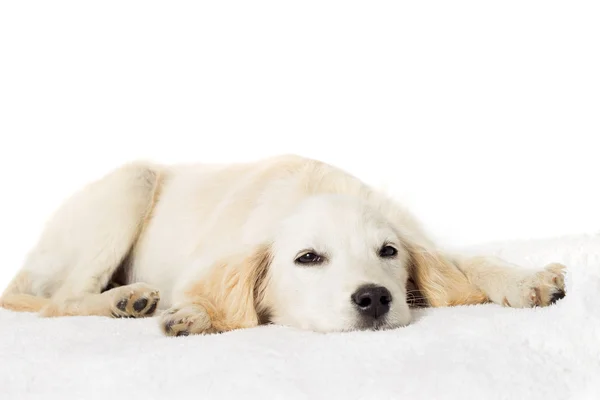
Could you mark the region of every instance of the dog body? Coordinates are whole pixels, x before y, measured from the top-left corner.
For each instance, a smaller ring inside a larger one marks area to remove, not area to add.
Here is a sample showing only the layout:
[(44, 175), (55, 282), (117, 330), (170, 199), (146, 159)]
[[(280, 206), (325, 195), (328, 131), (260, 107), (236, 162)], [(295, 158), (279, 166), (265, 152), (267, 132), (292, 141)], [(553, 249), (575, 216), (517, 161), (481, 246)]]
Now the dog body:
[(20, 271), (0, 298), (0, 306), (19, 311), (37, 311), (43, 316), (94, 315), (121, 317), (146, 317), (161, 309), (161, 327), (167, 336), (219, 332), (249, 327), (268, 322), (325, 332), (364, 329), (388, 329), (410, 324), (409, 302), (418, 299), (433, 307), (492, 302), (515, 307), (546, 306), (564, 295), (563, 265), (553, 264), (534, 273), (493, 257), (466, 257), (445, 253), (432, 242), (411, 213), (389, 197), (342, 170), (321, 161), (290, 155), (246, 163), (223, 165), (163, 165), (141, 162), (125, 165), (90, 184), (67, 200), (54, 214)]

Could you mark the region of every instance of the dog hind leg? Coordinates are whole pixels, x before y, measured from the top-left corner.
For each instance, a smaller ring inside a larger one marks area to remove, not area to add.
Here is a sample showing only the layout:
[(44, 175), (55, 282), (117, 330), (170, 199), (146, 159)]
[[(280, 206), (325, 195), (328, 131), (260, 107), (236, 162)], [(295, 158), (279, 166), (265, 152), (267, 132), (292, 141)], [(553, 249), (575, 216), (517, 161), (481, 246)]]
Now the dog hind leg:
[[(75, 194), (62, 205), (47, 225), (37, 245), (30, 254), (23, 268), (0, 299), (0, 306), (20, 311), (40, 311), (41, 316), (81, 315), (143, 316), (158, 299), (158, 291), (142, 283), (123, 286), (101, 293), (117, 269), (131, 251), (141, 231), (149, 218), (160, 191), (161, 176), (158, 168), (142, 163), (132, 163), (119, 168)], [(146, 302), (139, 312), (134, 310), (134, 303), (139, 300), (136, 309)]]

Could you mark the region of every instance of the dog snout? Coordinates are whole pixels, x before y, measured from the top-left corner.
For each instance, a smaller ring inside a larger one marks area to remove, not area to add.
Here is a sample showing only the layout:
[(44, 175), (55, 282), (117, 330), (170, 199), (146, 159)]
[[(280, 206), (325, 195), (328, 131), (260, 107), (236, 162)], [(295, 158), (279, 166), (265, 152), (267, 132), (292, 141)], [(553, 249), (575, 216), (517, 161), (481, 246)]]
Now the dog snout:
[(351, 297), (353, 302), (361, 314), (376, 319), (388, 313), (392, 299), (391, 293), (385, 287), (372, 284), (368, 284), (360, 287), (353, 293)]

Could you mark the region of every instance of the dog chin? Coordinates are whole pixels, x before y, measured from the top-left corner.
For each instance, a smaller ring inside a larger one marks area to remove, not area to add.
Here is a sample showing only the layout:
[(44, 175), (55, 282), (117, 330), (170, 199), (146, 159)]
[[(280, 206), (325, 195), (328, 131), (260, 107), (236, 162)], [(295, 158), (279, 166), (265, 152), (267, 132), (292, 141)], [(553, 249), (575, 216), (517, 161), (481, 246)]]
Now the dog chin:
[(361, 318), (355, 323), (354, 328), (355, 330), (364, 331), (379, 331), (390, 330), (404, 327), (409, 325), (412, 319), (410, 315), (402, 319), (391, 318), (388, 316), (381, 318), (373, 319), (375, 318)]
[(354, 330), (363, 331), (376, 331), (393, 329), (399, 327), (399, 325), (393, 324), (389, 322), (387, 318), (371, 319), (363, 318), (354, 325)]
[(388, 318), (371, 319), (363, 318), (359, 318), (356, 322), (346, 328), (341, 330), (342, 332), (365, 331), (383, 331), (396, 329), (404, 327), (410, 324), (410, 320), (406, 322), (402, 322), (394, 321)]

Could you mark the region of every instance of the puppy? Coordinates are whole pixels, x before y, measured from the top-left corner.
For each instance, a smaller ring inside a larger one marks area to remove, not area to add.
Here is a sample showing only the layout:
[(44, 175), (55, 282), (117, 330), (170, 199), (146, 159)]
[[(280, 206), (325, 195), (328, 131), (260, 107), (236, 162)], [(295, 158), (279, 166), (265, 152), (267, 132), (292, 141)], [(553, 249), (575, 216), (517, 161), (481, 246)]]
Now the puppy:
[(411, 304), (438, 307), (492, 302), (512, 307), (548, 306), (564, 296), (564, 265), (552, 264), (533, 272), (491, 256), (469, 257), (447, 253), (434, 244), (406, 208), (344, 171), (321, 161), (288, 154), (248, 163), (221, 165), (160, 165), (147, 162), (128, 163), (75, 193), (54, 213), (21, 269), (0, 298), (0, 306), (16, 311), (37, 312), (44, 317), (67, 316), (146, 317), (158, 314), (162, 331), (169, 337), (222, 332), (270, 323), (321, 332), (392, 329), (411, 323)]

